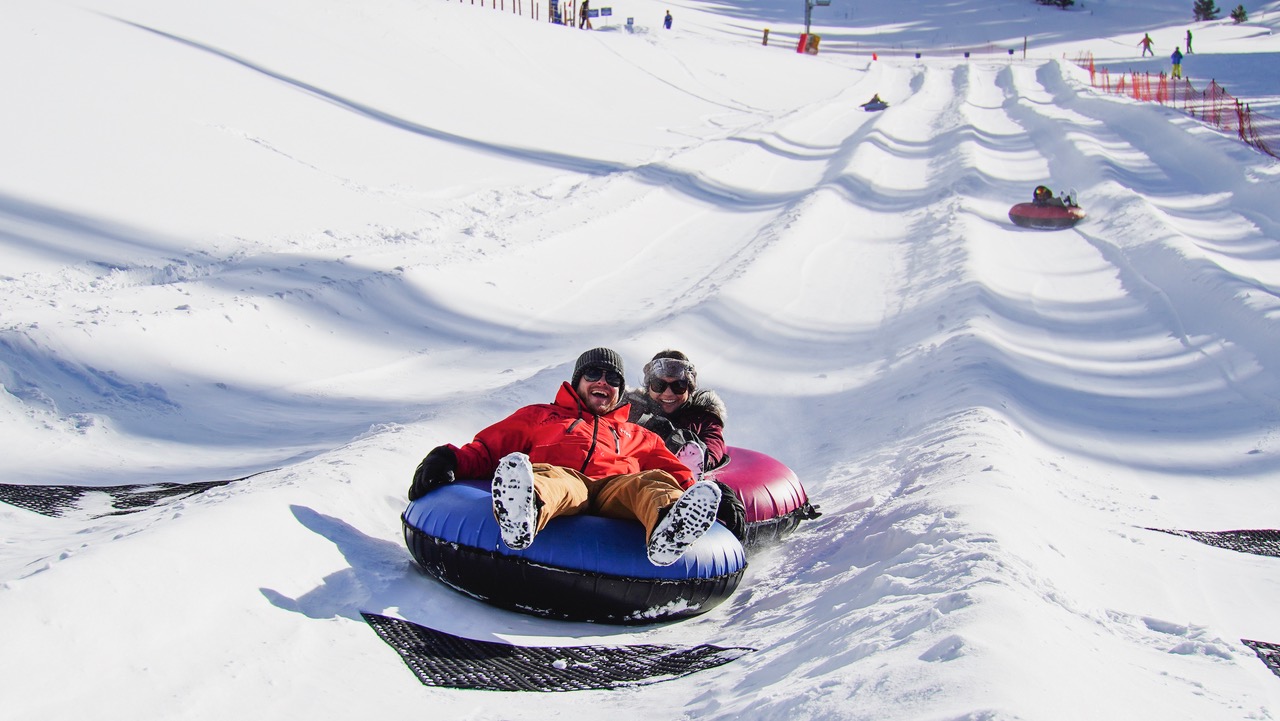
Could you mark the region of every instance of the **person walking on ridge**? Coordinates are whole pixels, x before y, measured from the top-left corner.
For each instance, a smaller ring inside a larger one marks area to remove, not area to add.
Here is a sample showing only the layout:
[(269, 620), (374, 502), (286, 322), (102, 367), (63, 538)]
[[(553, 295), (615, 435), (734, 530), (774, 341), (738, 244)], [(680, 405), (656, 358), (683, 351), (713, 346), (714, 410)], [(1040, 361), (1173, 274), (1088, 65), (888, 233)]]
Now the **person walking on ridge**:
[(1146, 56), (1149, 54), (1154, 57), (1154, 53), (1152, 49), (1153, 42), (1148, 33), (1144, 35), (1143, 39), (1138, 44), (1143, 48), (1142, 57)]

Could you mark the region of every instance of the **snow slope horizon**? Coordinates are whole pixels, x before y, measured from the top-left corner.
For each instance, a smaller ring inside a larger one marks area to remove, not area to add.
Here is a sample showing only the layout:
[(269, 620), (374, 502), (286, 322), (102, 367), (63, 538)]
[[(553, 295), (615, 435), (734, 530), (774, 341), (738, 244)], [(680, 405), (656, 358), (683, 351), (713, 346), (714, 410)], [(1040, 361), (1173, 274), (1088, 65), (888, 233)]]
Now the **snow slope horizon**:
[[(6, 260), (0, 347), (0, 422), (9, 441), (0, 482), (97, 484), (254, 478), (129, 515), (106, 516), (102, 498), (61, 519), (0, 506), (0, 613), (7, 630), (0, 670), (18, 680), (0, 718), (110, 717), (116, 708), (164, 718), (443, 712), (479, 718), (551, 718), (590, 707), (628, 718), (1078, 718), (1081, 714), (1173, 718), (1274, 718), (1280, 683), (1239, 639), (1280, 642), (1274, 559), (1219, 550), (1144, 528), (1273, 528), (1279, 398), (1277, 163), (1168, 109), (1092, 94), (1050, 40), (1102, 48), (1134, 32), (1130, 18), (1187, 14), (1174, 2), (1064, 14), (1034, 59), (890, 61), (833, 53), (810, 58), (748, 42), (744, 19), (796, 22), (783, 4), (678, 5), (672, 34), (655, 28), (665, 6), (635, 2), (641, 32), (577, 32), (457, 3), (170, 3), (108, 0), (25, 5), (0, 33), (15, 110), (0, 120), (0, 252)], [(733, 409), (730, 442), (770, 453), (795, 468), (826, 515), (753, 562), (737, 596), (687, 623), (642, 629), (555, 623), (486, 608), (413, 571), (398, 528), (409, 470), (432, 444), (460, 441), (521, 404), (547, 400), (582, 348), (616, 346), (634, 368), (660, 346), (685, 348)], [(360, 610), (387, 613), (470, 637), (531, 642), (723, 642), (761, 649), (721, 670), (638, 690), (536, 697), (424, 689), (360, 619)], [(1073, 231), (1036, 235), (1009, 226), (1004, 211), (1045, 180), (1078, 187), (1092, 217)], [(925, 21), (899, 35), (960, 44), (986, 41), (956, 20), (977, 4), (920, 4)], [(1197, 43), (1246, 43), (1265, 60), (1278, 43), (1219, 23), (1197, 26)], [(889, 8), (860, 9), (844, 31), (893, 37)], [(889, 111), (869, 115), (856, 106), (874, 91), (891, 99)], [(1020, 11), (999, 37), (1016, 37), (1035, 5), (1001, 4)]]

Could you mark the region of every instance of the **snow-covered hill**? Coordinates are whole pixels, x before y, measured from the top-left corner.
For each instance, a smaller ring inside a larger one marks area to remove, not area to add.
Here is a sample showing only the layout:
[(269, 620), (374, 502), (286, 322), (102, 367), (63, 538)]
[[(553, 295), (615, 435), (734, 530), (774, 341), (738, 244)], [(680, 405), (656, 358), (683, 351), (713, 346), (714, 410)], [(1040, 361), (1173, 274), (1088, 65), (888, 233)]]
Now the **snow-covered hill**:
[[(571, 30), (484, 6), (435, 0), (315, 0), (9, 2), (0, 29), (0, 420), (0, 483), (91, 486), (246, 479), (123, 515), (100, 493), (58, 518), (0, 504), (0, 719), (448, 717), (539, 720), (603, 712), (620, 719), (1275, 719), (1280, 681), (1241, 639), (1280, 643), (1280, 559), (1225, 550), (1154, 530), (1274, 529), (1280, 436), (1280, 163), (1171, 110), (1095, 93), (1068, 59), (1086, 51), (1111, 64), (1156, 69), (1189, 27), (1197, 39), (1186, 72), (1266, 105), (1280, 97), (1274, 78), (1280, 4), (1250, 8), (1251, 23), (1188, 23), (1190, 3), (1097, 1), (1066, 13), (1027, 1), (834, 4), (813, 10), (824, 53), (805, 57), (783, 46), (803, 28), (803, 3), (620, 2), (594, 32)], [(432, 445), (461, 441), (522, 404), (548, 401), (580, 351), (601, 344), (621, 351), (636, 383), (642, 361), (664, 346), (684, 349), (731, 407), (730, 443), (772, 454), (795, 469), (825, 514), (752, 562), (736, 595), (714, 611), (677, 625), (631, 628), (554, 622), (484, 607), (414, 570), (398, 519), (413, 466)], [(366, 610), (475, 638), (537, 644), (711, 642), (759, 649), (717, 670), (627, 691), (527, 695), (424, 688), (359, 616)], [(1048, 233), (1014, 228), (1005, 213), (1038, 183), (1077, 188), (1090, 218), (1072, 230)], [(1135, 42), (1148, 30), (1163, 53), (1142, 62)], [(875, 92), (891, 103), (881, 114), (858, 107)]]

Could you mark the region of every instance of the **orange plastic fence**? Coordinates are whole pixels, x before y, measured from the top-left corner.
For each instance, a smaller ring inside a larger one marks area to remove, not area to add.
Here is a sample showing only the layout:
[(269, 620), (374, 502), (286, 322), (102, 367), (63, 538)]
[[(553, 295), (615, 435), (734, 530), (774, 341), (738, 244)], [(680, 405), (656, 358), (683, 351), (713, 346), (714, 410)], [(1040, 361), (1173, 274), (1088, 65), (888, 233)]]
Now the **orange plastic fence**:
[(1092, 54), (1086, 53), (1078, 57), (1074, 63), (1089, 71), (1091, 86), (1109, 93), (1129, 96), (1142, 101), (1155, 102), (1184, 111), (1190, 115), (1223, 131), (1233, 133), (1246, 143), (1273, 157), (1280, 158), (1280, 119), (1252, 111), (1248, 105), (1228, 93), (1224, 88), (1213, 81), (1203, 90), (1197, 90), (1186, 78), (1172, 78), (1162, 72), (1157, 75), (1146, 72), (1129, 71), (1113, 76), (1108, 69), (1096, 67)]

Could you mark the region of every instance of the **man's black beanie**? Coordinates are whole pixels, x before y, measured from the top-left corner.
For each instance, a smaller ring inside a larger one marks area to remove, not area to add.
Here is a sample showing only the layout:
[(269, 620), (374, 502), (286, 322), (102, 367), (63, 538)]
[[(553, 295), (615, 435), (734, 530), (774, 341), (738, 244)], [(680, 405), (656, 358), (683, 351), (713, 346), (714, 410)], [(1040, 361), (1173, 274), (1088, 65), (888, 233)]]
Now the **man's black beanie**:
[(586, 369), (595, 366), (615, 371), (625, 379), (623, 361), (620, 355), (611, 349), (602, 347), (597, 347), (582, 353), (577, 359), (570, 384), (576, 388), (581, 377)]

